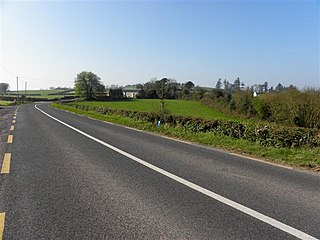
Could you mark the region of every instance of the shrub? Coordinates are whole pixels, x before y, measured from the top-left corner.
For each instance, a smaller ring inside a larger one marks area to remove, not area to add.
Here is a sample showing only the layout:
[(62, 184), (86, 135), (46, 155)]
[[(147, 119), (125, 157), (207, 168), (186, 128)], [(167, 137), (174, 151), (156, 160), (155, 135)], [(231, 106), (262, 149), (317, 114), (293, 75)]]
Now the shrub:
[(255, 115), (256, 112), (252, 104), (253, 96), (252, 92), (249, 90), (245, 90), (247, 91), (236, 91), (232, 94), (231, 105), (238, 114), (249, 116)]
[(180, 116), (178, 116), (166, 113), (156, 112), (142, 112), (123, 110), (119, 110), (107, 108), (84, 105), (80, 105), (73, 103), (68, 103), (69, 106), (86, 111), (94, 111), (101, 114), (117, 115), (154, 123), (160, 120), (162, 123), (172, 127), (176, 127), (193, 132), (207, 132), (218, 133), (238, 139), (244, 139), (253, 142), (259, 142), (262, 146), (283, 147), (289, 148), (300, 147), (316, 147), (320, 146), (320, 134), (319, 130), (315, 129), (296, 127), (284, 127), (264, 125), (258, 125), (250, 123), (246, 124), (235, 121), (211, 120), (206, 119)]

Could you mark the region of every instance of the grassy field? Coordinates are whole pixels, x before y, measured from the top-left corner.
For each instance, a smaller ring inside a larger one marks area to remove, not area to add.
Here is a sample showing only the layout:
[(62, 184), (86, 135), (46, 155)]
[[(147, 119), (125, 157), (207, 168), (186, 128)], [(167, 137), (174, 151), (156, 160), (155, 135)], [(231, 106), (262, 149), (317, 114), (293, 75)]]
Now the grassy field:
[[(238, 120), (240, 120), (222, 113), (214, 110), (204, 105), (199, 102), (194, 101), (178, 100), (165, 100), (165, 110), (170, 112), (171, 114), (185, 116), (190, 116), (203, 118), (210, 119)], [(86, 105), (102, 107), (107, 107), (112, 109), (129, 110), (145, 112), (154, 112), (159, 111), (160, 107), (160, 100), (156, 99), (134, 99), (136, 100), (122, 101), (98, 102), (80, 102), (75, 104), (82, 105)]]
[[(283, 164), (291, 166), (296, 166), (310, 168), (320, 168), (320, 149), (319, 147), (311, 149), (307, 148), (301, 148), (297, 149), (293, 148), (281, 148), (265, 147), (257, 143), (240, 139), (236, 139), (220, 134), (214, 134), (209, 132), (205, 133), (197, 133), (185, 130), (181, 128), (176, 128), (163, 125), (160, 128), (149, 122), (144, 122), (126, 117), (122, 117), (115, 115), (105, 115), (90, 111), (83, 111), (67, 105), (59, 104), (53, 104), (54, 107), (64, 110), (96, 119), (115, 123), (168, 136), (187, 141), (214, 147), (245, 155)], [(199, 116), (209, 118), (214, 118), (215, 116), (219, 116), (225, 119), (229, 119), (229, 117), (216, 112), (210, 109), (203, 108), (199, 105), (200, 103), (189, 101), (179, 101), (175, 103), (168, 101), (166, 106), (175, 114)], [(116, 108), (118, 105), (118, 109), (142, 110), (143, 111), (149, 108), (149, 111), (156, 111), (158, 101), (154, 100), (137, 100), (130, 102), (92, 102), (88, 103), (84, 102), (76, 104), (85, 104)], [(176, 104), (176, 106), (170, 106), (170, 104)], [(186, 103), (190, 107), (186, 108)], [(180, 109), (183, 105), (185, 109)]]
[[(44, 98), (51, 99), (58, 98), (62, 98), (66, 95), (70, 95), (71, 91), (66, 94), (65, 95), (66, 90), (27, 90), (26, 93), (26, 97), (37, 98)], [(8, 96), (12, 96), (16, 95), (17, 92), (15, 91), (10, 91)], [(19, 94), (20, 96), (25, 94), (25, 91), (21, 90), (23, 91), (19, 91)], [(51, 94), (56, 94), (54, 95)]]
[[(26, 93), (27, 95), (34, 94), (39, 94), (44, 96), (50, 94), (55, 94), (60, 93), (66, 91), (64, 90), (27, 90)], [(16, 94), (16, 91), (9, 91), (11, 92), (7, 92), (10, 94)], [(19, 94), (25, 94), (25, 91), (21, 90), (20, 92), (19, 90)]]
[(12, 101), (0, 101), (0, 106), (11, 106), (16, 104)]

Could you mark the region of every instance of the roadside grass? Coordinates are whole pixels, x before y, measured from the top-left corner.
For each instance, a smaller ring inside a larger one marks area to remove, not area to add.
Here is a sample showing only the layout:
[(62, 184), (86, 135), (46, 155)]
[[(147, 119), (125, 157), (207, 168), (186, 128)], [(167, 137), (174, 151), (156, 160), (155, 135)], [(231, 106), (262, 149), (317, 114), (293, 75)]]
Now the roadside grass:
[(291, 166), (307, 168), (316, 168), (320, 167), (320, 149), (319, 147), (311, 149), (307, 148), (301, 148), (297, 149), (291, 148), (290, 149), (284, 148), (264, 147), (259, 144), (240, 139), (235, 139), (221, 134), (205, 133), (196, 133), (180, 128), (175, 128), (167, 126), (165, 124), (158, 128), (156, 125), (149, 122), (144, 122), (130, 118), (113, 115), (104, 115), (91, 111), (85, 111), (74, 108), (70, 106), (55, 103), (50, 106), (92, 118), (110, 122), (126, 126), (159, 134), (175, 138), (189, 142), (192, 142), (222, 149), (248, 156), (255, 157), (269, 161)]
[[(201, 103), (196, 101), (178, 100), (165, 100), (165, 110), (169, 112), (174, 115), (197, 117), (209, 119), (237, 120), (246, 121), (245, 119), (236, 118), (225, 114), (210, 108)], [(104, 107), (113, 109), (126, 110), (145, 112), (155, 112), (159, 111), (160, 107), (160, 99), (132, 99), (134, 100), (120, 101), (96, 102), (79, 102), (74, 104), (89, 106)]]
[(12, 106), (16, 104), (12, 101), (0, 101), (0, 106)]

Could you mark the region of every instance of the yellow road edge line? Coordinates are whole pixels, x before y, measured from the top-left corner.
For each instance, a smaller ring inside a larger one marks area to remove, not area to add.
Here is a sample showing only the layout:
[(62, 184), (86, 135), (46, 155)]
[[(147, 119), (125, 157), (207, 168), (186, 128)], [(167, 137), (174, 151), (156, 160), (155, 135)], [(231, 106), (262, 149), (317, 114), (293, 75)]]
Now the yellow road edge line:
[(4, 229), (5, 221), (5, 212), (1, 212), (3, 213), (0, 213), (0, 239), (2, 240), (3, 238)]
[(10, 128), (10, 131), (14, 131), (14, 126), (13, 124)]
[(8, 135), (7, 143), (12, 143), (13, 141), (13, 135)]
[(4, 174), (10, 173), (10, 167), (11, 157), (11, 153), (5, 153), (2, 165), (1, 173)]

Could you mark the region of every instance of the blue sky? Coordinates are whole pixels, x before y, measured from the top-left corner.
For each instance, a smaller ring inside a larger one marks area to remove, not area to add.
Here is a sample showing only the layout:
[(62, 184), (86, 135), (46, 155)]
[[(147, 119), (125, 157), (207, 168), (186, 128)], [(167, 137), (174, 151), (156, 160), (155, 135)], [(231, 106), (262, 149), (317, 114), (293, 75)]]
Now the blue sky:
[(142, 1), (104, 1), (94, 2), (74, 1), (20, 2), (4, 1), (0, 2), (1, 13), (1, 82), (8, 82), (12, 89), (16, 89), (15, 76), (19, 75), (20, 89), (27, 80), (29, 88), (38, 89), (53, 86), (72, 86), (77, 73), (85, 70), (95, 72), (106, 85), (116, 84), (121, 85), (147, 82), (154, 77), (171, 77), (180, 82), (193, 81), (196, 85), (214, 87), (219, 77), (233, 82), (238, 76), (247, 85), (268, 82), (270, 87), (281, 83), (286, 86), (292, 84), (300, 87), (320, 87), (319, 64), (319, 21), (320, 1), (256, 1)]

